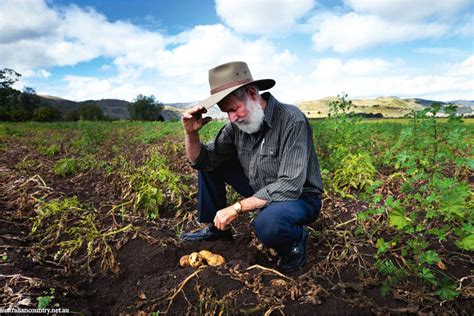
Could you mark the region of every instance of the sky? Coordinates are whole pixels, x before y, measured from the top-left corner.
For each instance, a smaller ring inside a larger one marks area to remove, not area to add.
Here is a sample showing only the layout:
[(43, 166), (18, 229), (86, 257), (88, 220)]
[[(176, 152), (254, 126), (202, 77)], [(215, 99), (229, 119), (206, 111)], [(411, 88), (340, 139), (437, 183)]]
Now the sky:
[(277, 85), (270, 91), (279, 101), (293, 103), (347, 93), (350, 98), (374, 98), (380, 96), (397, 96), (403, 98), (422, 98), (443, 101), (463, 99), (474, 100), (474, 0), (247, 0), (0, 0), (0, 69), (11, 68), (23, 75), (15, 88), (33, 87), (38, 94), (55, 96), (76, 101), (110, 98), (132, 101), (138, 94), (154, 96), (163, 103), (199, 101), (209, 96), (208, 70), (220, 64), (237, 60), (246, 61), (255, 79), (273, 78)]

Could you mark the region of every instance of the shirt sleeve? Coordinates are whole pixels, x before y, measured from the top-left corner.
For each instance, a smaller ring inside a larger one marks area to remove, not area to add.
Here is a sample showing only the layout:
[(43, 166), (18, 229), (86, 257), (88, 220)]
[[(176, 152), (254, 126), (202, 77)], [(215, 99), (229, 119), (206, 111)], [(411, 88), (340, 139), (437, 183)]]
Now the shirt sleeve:
[(201, 148), (200, 153), (196, 161), (190, 165), (195, 169), (205, 171), (210, 171), (216, 168), (221, 164), (226, 161), (233, 159), (236, 155), (236, 150), (234, 142), (234, 131), (231, 124), (227, 124), (221, 128), (214, 140), (206, 144), (201, 144)]
[(312, 143), (310, 139), (311, 133), (308, 124), (304, 121), (297, 121), (288, 129), (280, 145), (284, 147), (281, 157), (277, 180), (261, 189), (254, 194), (254, 197), (272, 202), (297, 200), (301, 195), (307, 174), (310, 149)]

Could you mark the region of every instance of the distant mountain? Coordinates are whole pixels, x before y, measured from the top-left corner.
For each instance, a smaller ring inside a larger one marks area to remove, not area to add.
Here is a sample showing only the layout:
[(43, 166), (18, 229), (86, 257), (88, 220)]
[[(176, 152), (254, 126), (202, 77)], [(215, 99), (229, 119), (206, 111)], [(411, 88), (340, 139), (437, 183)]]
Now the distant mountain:
[[(458, 113), (466, 115), (470, 115), (474, 114), (474, 104), (468, 103), (473, 101), (460, 100), (449, 102), (444, 102), (415, 98), (409, 98), (403, 99), (396, 97), (379, 97), (374, 99), (352, 99), (353, 106), (352, 111), (356, 113), (376, 114), (379, 113), (386, 117), (392, 117), (396, 118), (401, 117), (409, 113), (413, 110), (418, 111), (433, 104), (433, 103), (438, 102), (444, 106), (450, 104), (454, 104), (458, 106)], [(329, 112), (328, 102), (338, 99), (335, 97), (329, 97), (323, 99), (311, 101), (304, 101), (299, 103), (298, 106), (309, 118), (326, 117)], [(442, 112), (439, 116), (443, 116)]]
[(453, 101), (449, 101), (448, 103), (460, 105), (469, 106), (473, 107), (474, 105), (474, 101), (472, 100), (468, 101), (470, 100), (455, 100)]
[[(380, 97), (372, 99), (352, 99), (353, 105), (352, 111), (359, 113), (375, 114), (379, 113), (386, 117), (402, 117), (413, 110), (418, 111), (440, 101), (429, 100), (418, 98), (409, 98), (403, 99), (393, 96), (388, 97)], [(104, 112), (107, 116), (118, 119), (125, 120), (129, 118), (127, 107), (131, 103), (123, 100), (112, 99), (92, 100), (77, 102), (51, 96), (40, 95), (41, 101), (60, 110), (64, 117), (71, 111), (79, 107), (80, 104), (87, 102), (92, 102), (98, 105)], [(337, 100), (337, 97), (328, 97), (323, 99), (310, 101), (304, 101), (297, 104), (300, 108), (309, 118), (326, 117), (329, 112), (328, 101)], [(193, 106), (198, 102), (190, 102), (186, 103), (165, 103), (162, 113), (165, 120), (178, 120), (183, 111)], [(466, 115), (474, 115), (474, 101), (461, 100), (446, 102), (440, 102), (443, 106), (449, 104), (457, 104), (459, 113)], [(227, 117), (226, 113), (221, 112), (217, 106), (209, 108), (207, 115), (218, 119), (222, 119)]]
[[(70, 112), (78, 108), (82, 104), (88, 102), (94, 103), (100, 107), (103, 110), (104, 114), (112, 118), (123, 120), (129, 119), (128, 106), (130, 102), (122, 100), (114, 99), (90, 100), (77, 102), (52, 96), (40, 95), (39, 96), (42, 102), (60, 110), (64, 117)], [(179, 107), (171, 106), (164, 104), (164, 108), (161, 114), (165, 120), (176, 120), (180, 118), (180, 112)]]

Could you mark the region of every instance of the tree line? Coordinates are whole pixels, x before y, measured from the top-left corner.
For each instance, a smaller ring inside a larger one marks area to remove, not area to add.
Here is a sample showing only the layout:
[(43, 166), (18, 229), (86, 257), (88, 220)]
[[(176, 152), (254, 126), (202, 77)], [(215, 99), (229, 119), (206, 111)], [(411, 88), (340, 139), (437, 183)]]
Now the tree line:
[[(115, 119), (105, 115), (102, 109), (93, 101), (87, 101), (82, 103), (76, 108), (64, 115), (60, 110), (52, 106), (41, 100), (34, 89), (30, 87), (25, 87), (22, 92), (12, 87), (22, 75), (10, 68), (5, 68), (0, 71), (0, 121), (11, 121), (15, 122), (28, 121), (50, 122), (57, 121), (77, 121), (81, 120), (94, 121), (102, 121)], [(161, 113), (163, 105), (156, 100), (154, 96), (146, 96), (139, 94), (127, 108), (131, 120), (141, 120), (148, 121), (163, 120)]]

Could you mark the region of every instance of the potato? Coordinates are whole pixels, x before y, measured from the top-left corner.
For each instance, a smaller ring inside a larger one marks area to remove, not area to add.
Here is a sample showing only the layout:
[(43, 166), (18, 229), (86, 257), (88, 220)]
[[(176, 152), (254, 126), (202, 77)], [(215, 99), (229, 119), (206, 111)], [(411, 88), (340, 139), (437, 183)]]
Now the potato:
[(181, 257), (179, 261), (179, 264), (181, 267), (185, 267), (190, 265), (189, 260), (189, 255), (185, 255)]
[(201, 250), (199, 253), (199, 254), (203, 259), (207, 261), (209, 257), (210, 258), (213, 254), (213, 253), (207, 250)]
[(208, 258), (207, 259), (207, 264), (214, 267), (222, 265), (225, 263), (225, 259), (221, 256), (216, 254), (214, 254)]
[(203, 264), (202, 257), (196, 252), (194, 252), (189, 255), (189, 262), (190, 266), (196, 268), (202, 265)]

